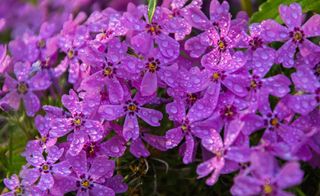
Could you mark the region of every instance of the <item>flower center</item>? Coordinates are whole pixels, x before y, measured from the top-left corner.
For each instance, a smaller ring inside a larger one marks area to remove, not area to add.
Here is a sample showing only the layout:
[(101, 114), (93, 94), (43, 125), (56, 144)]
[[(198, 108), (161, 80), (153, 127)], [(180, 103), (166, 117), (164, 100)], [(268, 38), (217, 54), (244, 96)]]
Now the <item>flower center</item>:
[(291, 33), (290, 31), (290, 37), (292, 37), (293, 42), (298, 43), (298, 42), (301, 43), (303, 41), (304, 37), (304, 33), (300, 28), (296, 27)]
[(28, 85), (24, 82), (20, 82), (17, 87), (17, 89), (18, 93), (23, 94), (25, 94), (28, 90)]
[(37, 44), (39, 48), (44, 48), (46, 45), (46, 43), (44, 39), (40, 39), (42, 40), (39, 40)]
[(270, 120), (270, 124), (275, 127), (276, 126), (279, 124), (279, 121), (277, 117), (275, 117)]
[(146, 26), (147, 32), (152, 35), (159, 35), (161, 32), (162, 27), (156, 23), (152, 22), (154, 23), (148, 24)]
[(146, 68), (149, 72), (153, 73), (157, 71), (158, 70), (159, 70), (160, 61), (158, 59), (154, 59), (153, 57), (149, 58), (148, 57), (148, 62), (146, 64)]
[(108, 67), (107, 67), (105, 68), (104, 68), (103, 72), (104, 76), (110, 76), (114, 73), (113, 72), (112, 68)]
[(220, 51), (223, 52), (225, 51), (227, 46), (226, 42), (222, 37), (218, 42), (217, 44)]
[(48, 171), (49, 169), (49, 165), (46, 164), (42, 166), (42, 170), (44, 171)]
[(73, 120), (73, 125), (78, 127), (81, 126), (82, 122), (82, 119), (79, 117), (75, 117)]
[(249, 42), (249, 44), (253, 50), (257, 50), (255, 49), (262, 47), (263, 42), (262, 42), (261, 38), (257, 37), (253, 37)]
[(42, 143), (46, 143), (48, 139), (46, 138), (48, 137), (43, 136), (45, 137), (41, 137), (41, 141)]
[(75, 55), (75, 51), (73, 49), (69, 49), (71, 50), (68, 50), (67, 55), (69, 59), (72, 59)]
[(23, 189), (20, 187), (18, 187), (14, 190), (15, 194), (19, 195), (23, 193)]
[(193, 104), (196, 102), (197, 98), (198, 97), (194, 94), (188, 94), (187, 97), (187, 102), (192, 105)]
[(228, 105), (223, 108), (222, 109), (220, 112), (220, 114), (222, 117), (223, 118), (230, 120), (234, 119), (233, 118), (237, 113), (235, 106), (232, 105)]
[(184, 125), (181, 125), (181, 129), (185, 132), (188, 130), (188, 126), (186, 124), (182, 124)]
[(131, 112), (135, 112), (137, 110), (137, 106), (134, 104), (129, 104), (128, 106), (128, 110)]
[(264, 193), (267, 194), (271, 194), (273, 191), (273, 189), (271, 185), (269, 184), (265, 184), (263, 188)]
[(89, 188), (90, 186), (90, 181), (86, 179), (81, 182), (81, 186), (84, 188)]

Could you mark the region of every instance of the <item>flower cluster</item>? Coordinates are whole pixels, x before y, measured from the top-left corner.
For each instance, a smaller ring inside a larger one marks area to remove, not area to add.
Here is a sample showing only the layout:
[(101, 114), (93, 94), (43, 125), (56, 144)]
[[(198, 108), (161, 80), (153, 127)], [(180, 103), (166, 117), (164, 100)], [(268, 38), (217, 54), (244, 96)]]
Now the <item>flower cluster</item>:
[[(319, 168), (320, 144), (320, 45), (312, 41), (314, 37), (320, 36), (320, 15), (314, 14), (306, 22), (300, 4), (280, 5), (279, 12), (284, 25), (270, 19), (249, 25), (247, 14), (241, 12), (234, 18), (230, 13), (227, 1), (211, 0), (209, 18), (202, 12), (202, 0), (194, 0), (189, 3), (183, 0), (164, 1), (163, 5), (156, 8), (152, 21), (148, 20), (148, 9), (146, 5), (136, 5), (129, 3), (126, 11), (120, 12), (109, 7), (102, 10), (96, 7), (90, 15), (80, 11), (76, 16), (67, 14), (86, 4), (86, 0), (77, 0), (60, 13), (54, 12), (44, 17), (45, 8), (57, 9), (61, 5), (68, 5), (62, 0), (52, 2), (46, 0), (37, 7), (12, 5), (24, 8), (22, 15), (33, 19), (28, 23), (20, 18), (13, 19), (11, 15), (0, 18), (0, 29), (13, 28), (12, 34), (14, 38), (8, 45), (0, 45), (0, 74), (5, 78), (0, 99), (1, 108), (6, 111), (19, 109), (21, 100), (27, 115), (34, 118), (39, 135), (35, 140), (29, 141), (23, 154), (27, 161), (19, 174), (3, 180), (10, 192), (3, 195), (62, 195), (71, 191), (81, 195), (113, 195), (124, 192), (128, 189), (120, 174), (114, 174), (119, 166), (116, 162), (129, 151), (135, 158), (145, 158), (151, 155), (150, 147), (163, 151), (178, 147), (184, 165), (197, 161), (198, 166), (196, 172), (199, 178), (206, 178), (206, 184), (213, 185), (219, 180), (219, 176), (237, 172), (231, 190), (232, 195), (287, 195), (283, 189), (300, 184), (304, 176), (299, 164), (304, 161)], [(62, 105), (58, 106), (47, 105), (40, 103), (48, 94), (55, 99), (61, 99)], [(252, 142), (253, 135), (262, 137)], [(63, 77), (68, 86), (62, 86)], [(164, 131), (161, 124), (168, 124)], [(170, 119), (163, 121), (165, 115)], [(63, 94), (67, 87), (68, 92)]]

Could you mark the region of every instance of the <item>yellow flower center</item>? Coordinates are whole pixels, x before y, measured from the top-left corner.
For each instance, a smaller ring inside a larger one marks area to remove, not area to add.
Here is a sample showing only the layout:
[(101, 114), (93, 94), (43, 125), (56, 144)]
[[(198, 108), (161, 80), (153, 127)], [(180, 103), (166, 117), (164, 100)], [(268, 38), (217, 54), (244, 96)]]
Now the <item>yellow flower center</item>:
[(68, 58), (71, 59), (74, 57), (74, 50), (70, 49), (67, 53)]
[(109, 76), (112, 75), (113, 72), (111, 68), (110, 67), (106, 67), (103, 72), (105, 76)]
[(265, 184), (263, 188), (264, 193), (267, 194), (271, 194), (273, 190), (272, 186), (268, 184)]
[(23, 191), (21, 187), (19, 187), (15, 189), (15, 193), (17, 194), (21, 194)]
[(216, 72), (214, 73), (213, 73), (212, 77), (214, 80), (218, 80), (220, 78), (220, 74)]
[(187, 131), (188, 130), (188, 126), (184, 124), (181, 126), (181, 128), (183, 131)]
[(273, 126), (277, 126), (279, 122), (278, 118), (274, 117), (276, 118), (272, 118), (270, 121), (270, 124)]
[(81, 182), (81, 186), (87, 188), (90, 186), (90, 182), (87, 180), (85, 180)]
[(252, 89), (256, 89), (257, 88), (257, 84), (255, 80), (251, 80), (250, 85), (250, 86)]
[(41, 137), (41, 142), (45, 143), (47, 141), (47, 137), (43, 136), (45, 137)]
[(296, 31), (298, 32), (295, 32), (293, 38), (294, 40), (299, 42), (300, 41), (302, 40), (303, 36), (301, 32), (300, 31)]
[(79, 118), (75, 118), (73, 121), (74, 125), (76, 126), (80, 126), (82, 124), (82, 120)]
[(45, 171), (49, 170), (49, 166), (45, 164), (45, 165), (42, 166), (42, 169)]
[(157, 70), (157, 66), (156, 63), (152, 62), (151, 61), (148, 65), (148, 68), (150, 72), (155, 72)]
[(133, 112), (137, 110), (137, 106), (135, 104), (131, 104), (127, 107), (129, 108), (127, 109)]
[(225, 43), (221, 40), (218, 41), (218, 48), (219, 46), (220, 50), (224, 50), (226, 46), (225, 47)]

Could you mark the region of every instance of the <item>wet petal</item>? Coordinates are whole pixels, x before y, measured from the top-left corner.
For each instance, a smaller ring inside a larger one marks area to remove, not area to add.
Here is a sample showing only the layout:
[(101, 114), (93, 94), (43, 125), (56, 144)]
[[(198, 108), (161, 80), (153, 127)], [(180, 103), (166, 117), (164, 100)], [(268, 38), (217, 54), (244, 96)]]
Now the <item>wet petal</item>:
[(169, 61), (176, 59), (179, 55), (180, 44), (174, 39), (169, 36), (164, 34), (160, 34), (160, 35), (156, 37), (156, 41), (159, 47), (160, 51), (164, 58), (165, 58)]
[(194, 153), (195, 149), (195, 142), (192, 136), (193, 135), (188, 134), (185, 136), (186, 142), (186, 147), (184, 152), (183, 161), (184, 164), (188, 164), (192, 162), (194, 158), (195, 152)]
[(271, 77), (267, 78), (262, 82), (265, 82), (265, 85), (266, 87), (270, 93), (271, 94), (278, 97), (283, 97), (289, 93), (290, 91), (289, 85), (291, 84), (290, 80), (285, 76), (281, 74), (278, 74), (278, 75)]
[(109, 97), (110, 102), (114, 104), (118, 104), (119, 103), (123, 100), (124, 96), (124, 92), (122, 86), (117, 78), (115, 78), (107, 80), (107, 86)]
[(319, 105), (316, 100), (316, 96), (314, 95), (297, 95), (293, 96), (290, 96), (288, 100), (288, 104), (293, 111), (300, 114), (305, 115), (306, 115), (312, 111), (318, 105)]
[(145, 107), (140, 107), (138, 112), (137, 115), (150, 125), (153, 126), (160, 126), (160, 125), (159, 121), (163, 118), (163, 114), (159, 111), (153, 109), (143, 108)]
[(144, 96), (149, 96), (154, 94), (155, 92), (156, 94), (158, 84), (157, 79), (157, 75), (156, 73), (152, 73), (148, 71), (144, 74), (142, 81), (141, 80), (140, 91), (143, 97)]
[(223, 142), (219, 133), (215, 130), (211, 129), (208, 137), (202, 138), (201, 142), (202, 146), (208, 150), (208, 151), (212, 152), (216, 152), (222, 149), (223, 147)]
[(139, 127), (137, 117), (135, 114), (131, 115), (132, 114), (127, 114), (125, 120), (123, 128), (123, 135), (126, 141), (129, 141), (131, 139), (137, 139), (139, 136)]
[(277, 52), (276, 57), (277, 55), (276, 63), (282, 63), (284, 67), (288, 68), (292, 68), (290, 67), (294, 66), (294, 55), (296, 50), (296, 46), (293, 42), (289, 40), (285, 44), (281, 46), (281, 48), (277, 50)]
[(38, 97), (33, 93), (31, 92), (27, 92), (27, 94), (23, 97), (24, 103), (25, 109), (26, 107), (26, 112), (28, 116), (34, 116), (36, 112), (40, 109), (40, 101)]
[(46, 190), (50, 189), (53, 185), (54, 184), (54, 180), (52, 174), (48, 173), (42, 173), (40, 179), (39, 183), (37, 184), (37, 188), (38, 187), (42, 190)]
[(288, 39), (289, 35), (289, 33), (288, 29), (281, 25), (276, 22), (277, 21), (271, 20), (270, 19), (262, 22), (262, 27), (263, 29), (262, 34), (262, 38), (268, 42), (277, 41), (282, 41)]
[(79, 154), (83, 148), (84, 146), (89, 140), (88, 136), (83, 132), (81, 131), (78, 131), (74, 132), (72, 141), (69, 148), (68, 153), (73, 156), (75, 156)]
[(148, 157), (150, 154), (146, 147), (145, 146), (140, 138), (135, 139), (137, 140), (133, 140), (130, 146), (130, 152), (137, 158), (144, 157)]
[(45, 72), (41, 71), (43, 72), (39, 72), (28, 81), (28, 83), (30, 90), (45, 90), (50, 87), (51, 83), (51, 81), (49, 75)]
[(98, 184), (94, 184), (94, 188), (93, 186), (92, 190), (90, 190), (90, 195), (93, 194), (91, 195), (100, 196), (114, 196), (115, 194), (114, 190), (112, 190), (112, 189), (102, 185)]
[(76, 59), (73, 59), (69, 60), (69, 71), (68, 82), (72, 83), (72, 84), (76, 83), (79, 77), (80, 73), (80, 65), (78, 60)]
[(102, 177), (108, 178), (112, 177), (114, 172), (115, 166), (115, 162), (112, 160), (108, 160), (108, 157), (104, 156), (101, 156), (97, 157), (93, 160), (90, 168), (88, 172), (88, 173), (92, 178), (93, 180), (97, 180), (101, 178)]
[(286, 163), (282, 168), (278, 174), (276, 178), (277, 184), (280, 188), (284, 189), (297, 185), (302, 182), (303, 178), (303, 172), (300, 168), (300, 166), (298, 162), (289, 162), (291, 163)]
[(59, 149), (57, 146), (53, 146), (47, 149), (48, 152), (47, 161), (52, 164), (58, 161), (62, 155), (64, 151), (64, 149), (62, 148)]
[(85, 130), (88, 135), (90, 139), (90, 141), (94, 141), (94, 142), (99, 140), (103, 138), (104, 134), (104, 129), (102, 125), (99, 121), (90, 120), (86, 120), (84, 124), (84, 126)]
[(296, 27), (300, 27), (302, 22), (302, 9), (299, 3), (293, 3), (289, 5), (289, 6), (281, 4), (279, 7), (279, 11), (281, 19), (282, 19), (287, 26), (291, 29), (295, 28)]
[(26, 63), (18, 62), (15, 64), (14, 65), (14, 72), (18, 81), (27, 81), (28, 78), (30, 74), (31, 68), (31, 67), (30, 63)]
[(71, 172), (70, 167), (71, 169), (71, 166), (69, 162), (67, 161), (63, 161), (61, 162), (60, 162), (56, 164), (54, 164), (52, 170), (54, 174), (64, 175), (66, 176), (70, 174)]
[(200, 9), (195, 8), (191, 8), (187, 11), (190, 13), (186, 14), (186, 18), (191, 25), (196, 28), (202, 30), (206, 30), (209, 26), (210, 28), (210, 22), (206, 16)]
[(126, 149), (125, 142), (125, 141), (122, 137), (116, 136), (113, 137), (102, 144), (101, 145), (102, 148), (104, 152), (107, 156), (115, 157), (119, 157), (122, 156)]
[(307, 37), (312, 37), (319, 36), (320, 34), (320, 15), (318, 14), (316, 14), (312, 16), (302, 27), (302, 29)]
[(125, 106), (119, 105), (101, 105), (99, 109), (99, 113), (101, 116), (103, 118), (109, 121), (115, 120), (125, 115), (125, 112), (123, 108)]
[(166, 148), (169, 149), (176, 147), (182, 140), (184, 136), (183, 132), (182, 131), (181, 127), (177, 127), (177, 128), (170, 129), (170, 130), (166, 132)]

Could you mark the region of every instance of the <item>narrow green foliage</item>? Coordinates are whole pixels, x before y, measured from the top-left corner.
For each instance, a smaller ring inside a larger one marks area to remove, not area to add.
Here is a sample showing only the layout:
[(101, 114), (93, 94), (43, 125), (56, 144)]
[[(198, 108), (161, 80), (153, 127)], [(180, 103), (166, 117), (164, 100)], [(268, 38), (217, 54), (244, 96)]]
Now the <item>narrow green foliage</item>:
[(156, 9), (157, 1), (158, 0), (148, 0), (148, 19), (150, 24), (152, 21), (152, 19), (154, 15)]

